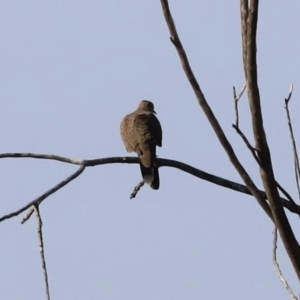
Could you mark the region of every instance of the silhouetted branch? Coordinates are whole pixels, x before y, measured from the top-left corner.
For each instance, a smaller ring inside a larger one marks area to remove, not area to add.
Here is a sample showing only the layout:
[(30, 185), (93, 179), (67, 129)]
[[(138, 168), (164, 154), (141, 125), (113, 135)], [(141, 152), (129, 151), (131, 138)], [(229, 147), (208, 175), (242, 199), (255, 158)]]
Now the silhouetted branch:
[(33, 208), (36, 214), (37, 224), (38, 231), (39, 247), (41, 259), (42, 267), (44, 275), (45, 287), (47, 300), (50, 300), (50, 291), (49, 286), (48, 275), (45, 257), (44, 247), (43, 236), (42, 227), (43, 225), (39, 209), (39, 207), (35, 205), (34, 204)]
[[(58, 184), (42, 195), (16, 211), (1, 217), (0, 222), (13, 217), (17, 216), (29, 208), (33, 205), (38, 205), (49, 196), (79, 176), (83, 172), (86, 167), (92, 167), (100, 165), (118, 163), (135, 164), (139, 164), (139, 159), (136, 157), (112, 157), (88, 160), (75, 160), (59, 156), (27, 153), (26, 154), (18, 153), (13, 154), (1, 154), (0, 157), (13, 157), (12, 155), (16, 157), (31, 158), (37, 158), (44, 159), (48, 156), (50, 160), (56, 160), (77, 165), (81, 164), (80, 168), (72, 175)], [(178, 169), (199, 178), (217, 185), (237, 191), (245, 194), (252, 195), (251, 191), (244, 185), (219, 177), (208, 173), (181, 162), (167, 159), (157, 158), (157, 163), (158, 167), (170, 167)], [(282, 205), (293, 213), (300, 215), (300, 206), (294, 206), (286, 199), (280, 198)], [(265, 192), (258, 190), (262, 199), (267, 200)], [(22, 221), (23, 224), (33, 212), (31, 210)], [(140, 188), (138, 184), (134, 189)], [(134, 190), (131, 196), (136, 194)]]
[(23, 224), (28, 220), (29, 220), (34, 211), (34, 207), (31, 207), (30, 209), (23, 219), (22, 218), (21, 224)]
[(239, 127), (234, 124), (232, 124), (232, 126), (240, 136), (246, 145), (247, 147), (250, 151), (252, 155), (256, 162), (260, 165), (260, 162), (256, 152), (256, 150), (250, 143), (247, 138), (244, 134)]
[(78, 170), (69, 177), (62, 181), (58, 184), (49, 190), (45, 193), (34, 200), (30, 202), (26, 205), (14, 212), (3, 216), (3, 217), (0, 218), (0, 222), (1, 222), (7, 219), (17, 216), (29, 208), (33, 205), (35, 205), (37, 206), (44, 200), (52, 194), (59, 190), (59, 189), (63, 187), (80, 175), (84, 170), (85, 168), (85, 166), (81, 166)]
[(171, 37), (170, 36), (171, 41), (175, 47), (181, 61), (183, 69), (193, 89), (199, 104), (204, 112), (220, 142), (227, 154), (231, 162), (252, 194), (256, 199), (268, 216), (273, 220), (273, 216), (268, 203), (261, 196), (261, 194), (249, 175), (239, 161), (232, 147), (224, 133), (219, 123), (207, 102), (203, 93), (194, 75), (189, 63), (187, 56), (179, 38), (173, 19), (170, 12), (169, 6), (167, 0), (161, 0), (162, 7), (164, 15)]
[(293, 152), (294, 160), (294, 164), (295, 176), (298, 193), (299, 199), (300, 197), (300, 170), (298, 154), (296, 143), (294, 136), (292, 124), (290, 115), (289, 110), (289, 102), (291, 98), (293, 91), (293, 84), (291, 84), (289, 94), (287, 98), (285, 100), (285, 108), (287, 116), (289, 130), (292, 143)]
[(289, 256), (299, 279), (300, 279), (300, 247), (292, 229), (288, 219), (282, 206), (274, 175), (270, 152), (263, 124), (263, 118), (261, 108), (260, 96), (257, 77), (257, 51), (256, 38), (259, 0), (241, 0), (242, 35), (243, 45), (243, 55), (244, 71), (246, 79), (248, 98), (251, 112), (253, 133), (255, 143), (255, 147), (260, 163), (260, 173), (264, 188), (266, 192), (269, 203), (272, 213), (274, 223), (279, 230), (282, 241)]
[(277, 261), (277, 253), (276, 255), (277, 249), (277, 241), (278, 237), (277, 232), (277, 227), (275, 226), (273, 233), (274, 236), (273, 243), (272, 260), (279, 278), (288, 292), (291, 298), (291, 299), (295, 300), (299, 300), (298, 299), (293, 292), (288, 283), (284, 277), (281, 270), (279, 265)]
[[(257, 155), (256, 150), (250, 143), (247, 138), (242, 131), (238, 127), (233, 124), (233, 127), (241, 137), (249, 150), (252, 154), (252, 155), (259, 166), (262, 167), (258, 156)], [(275, 180), (276, 185), (278, 188), (291, 203), (291, 205), (296, 209), (294, 210), (298, 210), (298, 206), (296, 203), (287, 191)]]
[(32, 158), (39, 159), (54, 160), (67, 163), (79, 165), (83, 165), (83, 161), (82, 160), (72, 159), (69, 158), (56, 155), (46, 154), (25, 153), (2, 153), (4, 154), (0, 154), (0, 159), (3, 158)]

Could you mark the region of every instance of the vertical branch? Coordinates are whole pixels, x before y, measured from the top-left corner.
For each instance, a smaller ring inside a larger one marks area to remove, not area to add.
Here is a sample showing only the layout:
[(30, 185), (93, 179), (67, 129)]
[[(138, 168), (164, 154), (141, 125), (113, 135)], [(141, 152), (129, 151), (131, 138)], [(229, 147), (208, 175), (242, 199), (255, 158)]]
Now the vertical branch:
[(235, 108), (236, 120), (235, 125), (238, 129), (239, 127), (239, 117), (238, 102), (242, 96), (246, 88), (246, 84), (245, 84), (242, 90), (238, 96), (237, 96), (235, 87), (233, 87), (233, 93)]
[(280, 200), (279, 194), (274, 176), (270, 152), (263, 124), (263, 121), (257, 75), (256, 42), (256, 38), (258, 15), (258, 0), (241, 0), (241, 7), (243, 50), (244, 70), (246, 79), (249, 103), (251, 112), (253, 132), (255, 143), (255, 147), (260, 163), (260, 174), (269, 202), (274, 219), (275, 224), (279, 231), (284, 245), (293, 265), (299, 280), (300, 280), (300, 247), (288, 220)]
[(234, 102), (235, 108), (236, 120), (235, 125), (238, 129), (239, 125), (239, 117), (238, 102), (236, 92), (235, 86), (234, 88), (233, 86), (233, 90)]
[(43, 269), (45, 285), (46, 293), (47, 300), (50, 300), (50, 293), (48, 277), (46, 262), (45, 258), (44, 245), (43, 238), (42, 225), (43, 225), (40, 213), (39, 211), (39, 207), (36, 205), (33, 206), (33, 207), (36, 214), (38, 233), (39, 243), (39, 247), (42, 265), (42, 269)]
[(291, 298), (291, 299), (295, 300), (299, 300), (298, 299), (293, 292), (288, 283), (284, 277), (281, 270), (279, 265), (277, 261), (277, 242), (278, 238), (277, 231), (277, 227), (275, 226), (273, 233), (274, 236), (273, 243), (272, 260), (277, 273), (280, 280), (281, 281), (288, 292)]
[(241, 5), (241, 18), (242, 34), (243, 58), (244, 66), (247, 58), (247, 39), (246, 41), (247, 33), (247, 28), (248, 12), (249, 8), (248, 5), (248, 1), (250, 0), (241, 0), (240, 7)]
[(298, 193), (299, 198), (300, 200), (300, 170), (298, 154), (296, 143), (294, 135), (293, 130), (291, 119), (289, 111), (289, 102), (291, 98), (293, 91), (293, 84), (291, 84), (290, 91), (288, 96), (285, 100), (285, 108), (287, 116), (289, 130), (292, 143), (293, 152), (294, 160), (294, 164), (295, 176)]

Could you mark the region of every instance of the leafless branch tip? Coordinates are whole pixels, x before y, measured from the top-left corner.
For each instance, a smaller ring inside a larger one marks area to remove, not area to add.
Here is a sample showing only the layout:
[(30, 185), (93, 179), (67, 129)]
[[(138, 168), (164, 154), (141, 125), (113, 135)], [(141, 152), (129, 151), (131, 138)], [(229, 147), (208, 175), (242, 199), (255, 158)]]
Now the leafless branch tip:
[(299, 300), (298, 299), (293, 292), (287, 281), (284, 277), (281, 270), (279, 265), (277, 261), (277, 242), (278, 238), (277, 227), (275, 226), (273, 233), (274, 236), (273, 241), (273, 242), (272, 261), (274, 265), (276, 271), (280, 280), (283, 284), (285, 288), (288, 292), (291, 298), (291, 299), (295, 300)]
[(293, 91), (293, 83), (291, 83), (290, 86), (290, 90), (287, 98), (285, 98), (285, 100), (286, 106), (288, 104), (291, 98)]
[(246, 83), (238, 96), (237, 97), (236, 90), (235, 86), (233, 86), (233, 94), (235, 107), (236, 121), (235, 123), (236, 127), (239, 127), (239, 115), (238, 106), (238, 102), (242, 96), (246, 88)]
[(298, 192), (298, 196), (300, 200), (300, 169), (299, 158), (297, 149), (296, 142), (294, 135), (292, 123), (289, 108), (289, 102), (291, 98), (293, 91), (293, 84), (290, 85), (290, 90), (287, 98), (285, 98), (285, 108), (287, 117), (289, 132), (290, 130), (290, 136), (292, 144), (293, 153), (294, 159), (294, 168), (296, 184)]

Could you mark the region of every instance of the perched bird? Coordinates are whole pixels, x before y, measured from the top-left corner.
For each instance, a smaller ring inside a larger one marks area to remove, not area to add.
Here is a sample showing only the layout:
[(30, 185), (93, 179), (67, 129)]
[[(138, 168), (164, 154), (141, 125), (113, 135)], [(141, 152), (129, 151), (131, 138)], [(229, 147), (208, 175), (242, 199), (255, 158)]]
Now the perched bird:
[(121, 123), (120, 131), (123, 142), (128, 152), (136, 152), (140, 160), (140, 168), (144, 182), (150, 185), (153, 189), (157, 190), (159, 187), (159, 177), (158, 168), (156, 164), (156, 146), (162, 147), (162, 131), (160, 123), (156, 117), (153, 103), (144, 99), (140, 103), (136, 111), (125, 116)]

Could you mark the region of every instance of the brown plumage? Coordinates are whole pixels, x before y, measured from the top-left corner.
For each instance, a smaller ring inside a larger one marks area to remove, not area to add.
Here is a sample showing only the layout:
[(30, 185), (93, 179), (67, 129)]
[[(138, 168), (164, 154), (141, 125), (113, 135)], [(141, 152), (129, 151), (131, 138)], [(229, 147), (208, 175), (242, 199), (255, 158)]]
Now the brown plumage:
[(156, 146), (162, 147), (162, 131), (160, 123), (155, 115), (154, 106), (152, 102), (145, 100), (140, 102), (137, 110), (130, 114), (126, 115), (122, 121), (120, 130), (122, 139), (127, 151), (130, 152), (136, 152), (140, 159), (140, 167), (144, 182), (149, 184), (154, 189), (159, 189), (159, 178), (158, 169), (156, 165)]

